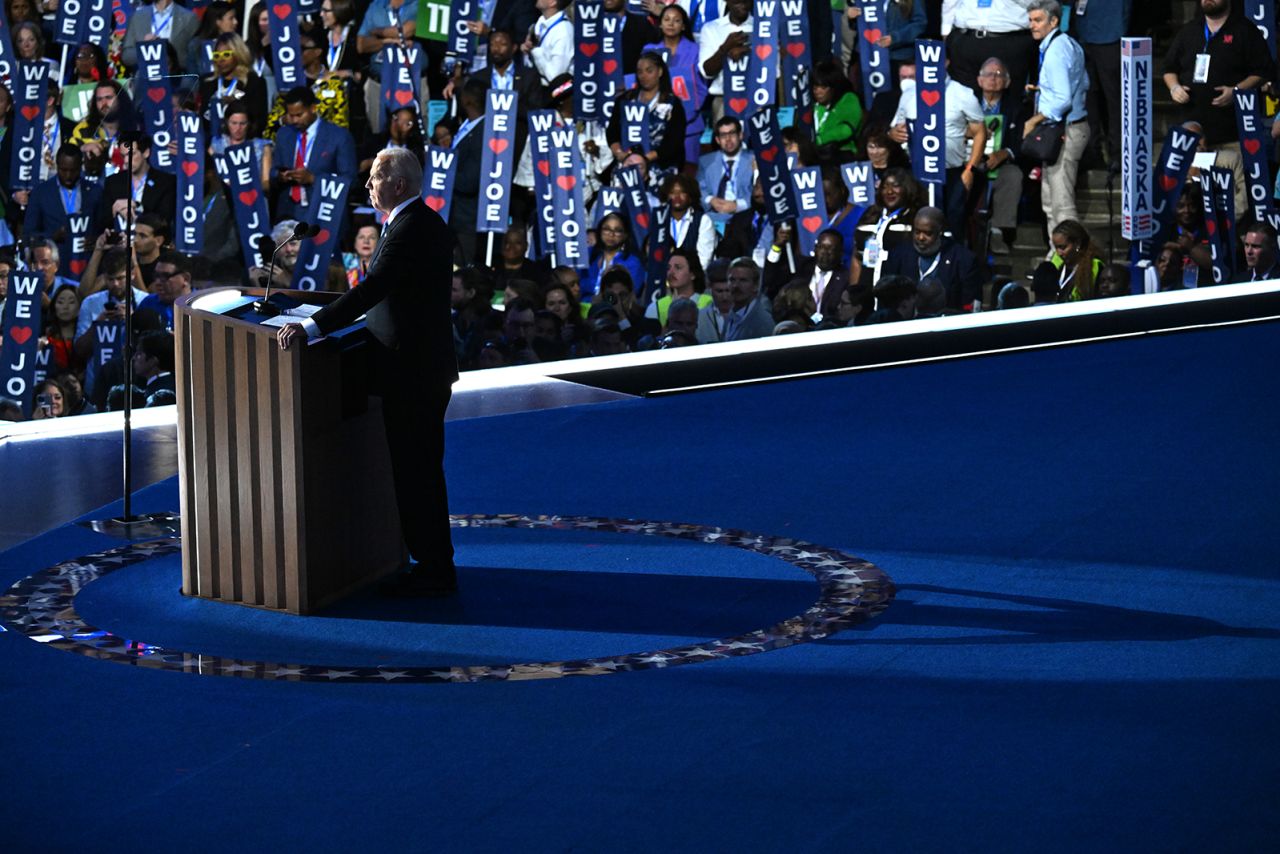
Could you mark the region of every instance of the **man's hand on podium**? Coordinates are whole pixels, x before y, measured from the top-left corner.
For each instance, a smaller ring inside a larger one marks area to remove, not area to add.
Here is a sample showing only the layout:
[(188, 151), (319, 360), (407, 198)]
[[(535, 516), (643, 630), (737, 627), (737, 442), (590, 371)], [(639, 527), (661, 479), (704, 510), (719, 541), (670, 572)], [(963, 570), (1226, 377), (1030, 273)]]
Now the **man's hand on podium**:
[(294, 340), (301, 340), (305, 342), (308, 337), (307, 332), (301, 324), (297, 323), (290, 323), (281, 327), (277, 334), (277, 339), (282, 350), (288, 350)]

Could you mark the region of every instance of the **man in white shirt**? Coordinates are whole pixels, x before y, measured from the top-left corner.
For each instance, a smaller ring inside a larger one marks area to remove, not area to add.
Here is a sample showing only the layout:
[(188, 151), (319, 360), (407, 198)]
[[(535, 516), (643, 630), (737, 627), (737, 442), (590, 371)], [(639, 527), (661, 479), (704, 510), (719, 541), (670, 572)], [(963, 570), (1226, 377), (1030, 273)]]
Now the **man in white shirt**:
[(942, 12), (942, 30), (947, 36), (947, 56), (950, 61), (949, 74), (968, 88), (976, 88), (979, 70), (986, 60), (992, 57), (1001, 58), (1010, 76), (1010, 89), (1015, 92), (1023, 91), (1031, 68), (1036, 59), (1037, 47), (1029, 29), (1028, 12), (1032, 0), (946, 0)]
[(724, 92), (723, 71), (726, 61), (731, 58), (737, 60), (747, 55), (753, 30), (752, 9), (752, 0), (725, 0), (726, 14), (704, 25), (698, 37), (699, 46), (698, 67), (704, 78), (710, 80), (709, 97), (713, 98), (712, 106), (714, 118), (719, 118), (723, 113), (722, 97)]
[(561, 75), (571, 71), (574, 51), (574, 24), (568, 17), (566, 10), (569, 0), (536, 0), (536, 7), (541, 14), (521, 46), (521, 50), (537, 70), (543, 86), (549, 86), (551, 82)]

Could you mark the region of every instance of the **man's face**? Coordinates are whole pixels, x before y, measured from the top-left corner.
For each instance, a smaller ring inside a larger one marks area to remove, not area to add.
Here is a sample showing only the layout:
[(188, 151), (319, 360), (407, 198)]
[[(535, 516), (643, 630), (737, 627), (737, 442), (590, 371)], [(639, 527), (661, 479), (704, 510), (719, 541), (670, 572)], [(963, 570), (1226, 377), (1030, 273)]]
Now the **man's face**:
[(107, 283), (107, 288), (111, 296), (114, 300), (119, 301), (124, 298), (126, 291), (126, 275), (124, 269), (112, 274), (103, 274)]
[(750, 16), (753, 4), (751, 0), (727, 0), (725, 7), (732, 22), (739, 25), (743, 22)]
[(923, 256), (931, 256), (937, 253), (941, 247), (942, 231), (941, 223), (931, 218), (917, 217), (913, 227), (913, 243), (917, 253)]
[(98, 87), (94, 93), (94, 100), (97, 111), (100, 115), (105, 116), (110, 110), (115, 101), (116, 93), (111, 87)]
[(716, 281), (711, 284), (711, 293), (714, 305), (717, 310), (723, 313), (728, 311), (733, 307), (734, 299), (732, 287), (726, 279), (722, 281)]
[(692, 336), (696, 335), (698, 313), (696, 308), (688, 307), (668, 312), (667, 332), (684, 332)]
[(389, 134), (392, 140), (402, 144), (407, 139), (415, 124), (415, 115), (412, 110), (404, 109), (395, 113), (389, 127)]
[(155, 233), (152, 227), (142, 223), (135, 225), (134, 245), (136, 251), (139, 256), (147, 256), (159, 249), (159, 242)]
[(133, 360), (133, 367), (135, 375), (140, 378), (146, 379), (150, 378), (153, 374), (158, 372), (157, 360), (152, 357), (147, 356), (145, 352), (140, 348), (134, 351)]
[(503, 244), (503, 256), (505, 260), (517, 263), (524, 259), (528, 249), (527, 237), (523, 229), (509, 231), (504, 235)]
[[(1040, 41), (1047, 37), (1058, 25), (1059, 18), (1050, 18), (1047, 12), (1040, 10), (1034, 10), (1029, 13), (1030, 30), (1035, 40)], [(1212, 0), (1205, 0), (1206, 3)]]
[(81, 171), (81, 160), (75, 156), (65, 155), (57, 158), (56, 165), (57, 176), (60, 184), (68, 189), (74, 187), (79, 180)]
[(511, 61), (514, 50), (514, 45), (507, 33), (500, 31), (494, 31), (491, 35), (489, 41), (489, 54), (492, 64), (504, 69)]
[(189, 293), (190, 285), (189, 275), (184, 273), (180, 274), (176, 272), (176, 267), (172, 263), (160, 262), (155, 266), (153, 285), (153, 291), (163, 304), (172, 305), (177, 298)]
[(625, 282), (610, 282), (606, 292), (614, 297), (614, 303), (622, 316), (629, 314), (634, 305), (634, 295)]
[(980, 88), (984, 94), (998, 95), (1006, 90), (1009, 84), (1007, 73), (1002, 64), (998, 62), (990, 62), (981, 69), (978, 80)]
[(626, 0), (604, 0), (603, 4), (604, 10), (611, 13), (615, 13), (623, 10), (626, 4)]
[(131, 163), (132, 170), (132, 174), (136, 176), (140, 175), (148, 170), (148, 165), (149, 149), (139, 145), (134, 145)]
[(531, 308), (520, 311), (509, 312), (504, 323), (504, 333), (509, 343), (521, 339), (528, 341), (533, 337), (536, 326), (535, 319), (535, 313)]
[(403, 198), (406, 190), (403, 179), (392, 179), (388, 177), (386, 162), (381, 158), (377, 158), (372, 168), (366, 185), (370, 193), (370, 200), (375, 209), (383, 213), (390, 213)]
[(315, 106), (297, 103), (286, 105), (286, 122), (299, 131), (306, 129), (314, 122), (316, 115)]
[(668, 201), (673, 211), (678, 211), (683, 212), (689, 207), (690, 201), (683, 185), (678, 181), (672, 185), (668, 195)]
[(736, 308), (742, 308), (752, 301), (756, 297), (758, 290), (758, 284), (756, 276), (751, 269), (744, 267), (731, 267), (728, 272), (728, 283), (732, 291), (733, 301)]
[(737, 153), (741, 147), (742, 139), (741, 126), (726, 124), (719, 127), (716, 131), (716, 142), (721, 151), (729, 156)]
[(38, 247), (33, 250), (33, 263), (35, 267), (44, 277), (46, 285), (51, 285), (58, 270), (58, 263), (54, 260), (52, 250), (46, 247)]
[(1231, 8), (1230, 0), (1201, 0), (1200, 5), (1202, 10), (1206, 16), (1213, 17), (1218, 17), (1229, 13)]
[(0, 263), (0, 299), (4, 299), (7, 295), (9, 278), (11, 267), (6, 263)]
[(814, 257), (815, 264), (824, 271), (830, 271), (835, 269), (841, 260), (843, 249), (842, 240), (834, 234), (821, 234), (815, 244)]
[(1249, 231), (1245, 236), (1243, 245), (1246, 263), (1251, 270), (1255, 269), (1264, 271), (1270, 268), (1274, 261), (1275, 253), (1266, 234), (1257, 232)]

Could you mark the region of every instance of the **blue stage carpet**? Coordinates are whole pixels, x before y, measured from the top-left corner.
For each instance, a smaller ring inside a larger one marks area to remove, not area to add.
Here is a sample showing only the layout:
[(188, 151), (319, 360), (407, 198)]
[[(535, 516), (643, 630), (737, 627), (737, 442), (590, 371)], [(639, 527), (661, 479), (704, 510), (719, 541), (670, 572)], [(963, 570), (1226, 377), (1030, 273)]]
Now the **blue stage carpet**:
[[(0, 704), (7, 724), (0, 843), (14, 851), (416, 850), (773, 851), (784, 849), (1035, 851), (1268, 850), (1279, 836), (1280, 583), (1278, 577), (1277, 326), (1270, 323), (707, 393), (458, 422), (449, 425), (451, 505), (456, 513), (574, 514), (717, 525), (812, 542), (871, 560), (895, 581), (898, 597), (880, 617), (830, 638), (743, 657), (596, 677), (448, 685), (298, 683), (159, 672), (57, 651), (12, 631), (0, 633)], [(650, 650), (759, 628), (807, 608), (818, 586), (795, 566), (735, 549), (614, 534), (479, 529), (458, 532), (463, 591), (457, 602), (385, 603), (363, 595), (306, 620), (179, 598), (177, 561), (165, 557), (125, 568), (88, 586), (75, 602), (85, 619), (126, 637), (221, 655), (359, 665), (496, 663)], [(71, 526), (0, 554), (3, 587), (45, 567), (120, 544)], [(176, 483), (164, 482), (138, 498), (139, 511), (176, 509)]]

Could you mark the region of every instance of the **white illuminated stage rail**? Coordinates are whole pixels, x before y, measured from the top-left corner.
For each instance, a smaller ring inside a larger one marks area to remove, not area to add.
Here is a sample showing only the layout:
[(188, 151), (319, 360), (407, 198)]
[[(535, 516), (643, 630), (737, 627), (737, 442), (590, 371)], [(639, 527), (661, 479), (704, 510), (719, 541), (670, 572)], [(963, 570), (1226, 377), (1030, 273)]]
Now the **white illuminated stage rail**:
[[(1280, 320), (1280, 280), (919, 320), (708, 345), (464, 373), (455, 386), (449, 421), (769, 382), (792, 380), (865, 370), (1204, 328)], [(120, 498), (122, 415), (109, 413), (18, 424), (0, 422), (0, 469), (7, 484), (28, 484), (33, 491), (5, 489), (0, 497), (0, 549)], [(177, 474), (175, 407), (134, 410), (134, 482), (140, 487)]]

